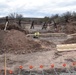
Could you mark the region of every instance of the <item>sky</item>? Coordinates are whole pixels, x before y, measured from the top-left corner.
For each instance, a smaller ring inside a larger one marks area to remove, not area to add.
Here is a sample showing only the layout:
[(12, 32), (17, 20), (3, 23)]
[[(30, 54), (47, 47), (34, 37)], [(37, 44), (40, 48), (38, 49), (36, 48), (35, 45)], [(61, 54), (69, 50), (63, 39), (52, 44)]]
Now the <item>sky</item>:
[(25, 17), (41, 17), (50, 16), (54, 14), (61, 14), (66, 12), (69, 11), (71, 12), (76, 11), (76, 0), (0, 0), (0, 17), (4, 17), (10, 14), (11, 13), (16, 13), (21, 14)]

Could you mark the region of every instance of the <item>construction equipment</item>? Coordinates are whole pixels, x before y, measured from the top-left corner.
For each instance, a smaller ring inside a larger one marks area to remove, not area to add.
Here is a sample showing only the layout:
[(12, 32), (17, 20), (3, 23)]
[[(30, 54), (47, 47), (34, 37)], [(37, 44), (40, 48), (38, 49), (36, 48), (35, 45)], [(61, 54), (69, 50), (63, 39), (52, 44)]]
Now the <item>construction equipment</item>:
[(33, 38), (38, 38), (40, 34), (39, 32), (35, 32)]

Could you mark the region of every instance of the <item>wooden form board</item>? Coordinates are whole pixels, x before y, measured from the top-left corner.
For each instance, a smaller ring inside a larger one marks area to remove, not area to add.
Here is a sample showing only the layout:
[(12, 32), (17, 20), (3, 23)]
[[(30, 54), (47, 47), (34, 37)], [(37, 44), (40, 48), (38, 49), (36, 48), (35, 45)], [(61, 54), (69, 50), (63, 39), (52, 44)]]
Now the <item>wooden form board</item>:
[[(39, 36), (42, 37), (66, 37), (68, 36), (64, 33), (47, 33), (43, 34), (45, 33), (40, 33)], [(30, 37), (34, 36), (34, 34), (28, 34), (25, 36)]]
[(57, 45), (57, 51), (71, 51), (76, 50), (76, 43), (74, 44), (63, 44)]

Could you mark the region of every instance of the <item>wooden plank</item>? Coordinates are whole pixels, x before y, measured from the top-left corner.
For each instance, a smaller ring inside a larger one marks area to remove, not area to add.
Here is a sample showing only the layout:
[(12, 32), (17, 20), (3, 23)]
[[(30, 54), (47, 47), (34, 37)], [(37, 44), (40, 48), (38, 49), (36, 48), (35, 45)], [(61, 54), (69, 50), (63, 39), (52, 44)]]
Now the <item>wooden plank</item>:
[(71, 74), (67, 73), (62, 73), (59, 75), (76, 75), (76, 73), (69, 73)]
[[(42, 37), (66, 37), (68, 36), (64, 33), (40, 33), (39, 36)], [(35, 35), (33, 34), (28, 34), (25, 36), (29, 37), (33, 37)]]
[(57, 51), (71, 51), (76, 50), (76, 44), (59, 44), (61, 45), (57, 45)]

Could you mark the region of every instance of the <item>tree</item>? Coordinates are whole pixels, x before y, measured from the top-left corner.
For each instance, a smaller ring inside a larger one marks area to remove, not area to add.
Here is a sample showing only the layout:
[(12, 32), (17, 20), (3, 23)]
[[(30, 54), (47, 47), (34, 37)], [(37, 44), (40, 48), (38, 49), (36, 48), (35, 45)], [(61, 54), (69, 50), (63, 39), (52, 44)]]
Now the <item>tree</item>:
[(20, 26), (21, 26), (21, 21), (23, 17), (21, 14), (14, 13), (10, 13), (9, 16), (8, 16), (11, 21), (11, 22), (15, 22), (16, 23)]
[(23, 17), (21, 14), (16, 14), (16, 19), (21, 20)]
[(72, 15), (73, 19), (76, 20), (76, 12), (73, 12)]
[(47, 17), (45, 16), (43, 20), (43, 21), (48, 22), (49, 21), (49, 17)]
[(56, 14), (51, 16), (51, 20), (53, 20), (59, 17), (59, 16), (60, 15)]
[(11, 13), (7, 16), (11, 19), (15, 19), (16, 17), (16, 13)]
[(65, 22), (69, 22), (69, 20), (71, 17), (72, 16), (70, 12), (67, 12), (63, 14), (64, 19), (65, 17)]
[(8, 15), (10, 19), (15, 19), (19, 20), (23, 18), (24, 17), (20, 14), (15, 13), (11, 13)]

